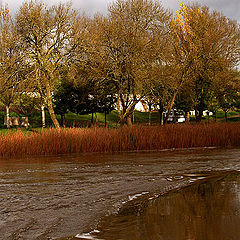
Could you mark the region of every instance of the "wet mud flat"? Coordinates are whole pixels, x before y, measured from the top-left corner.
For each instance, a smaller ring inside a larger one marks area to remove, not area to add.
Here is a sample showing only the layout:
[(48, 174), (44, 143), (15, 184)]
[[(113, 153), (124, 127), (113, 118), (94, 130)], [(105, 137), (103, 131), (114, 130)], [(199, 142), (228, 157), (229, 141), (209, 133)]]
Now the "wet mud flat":
[[(180, 194), (178, 200), (171, 199), (171, 193), (174, 188), (177, 192), (184, 191), (184, 186), (195, 186), (213, 173), (219, 172), (240, 171), (240, 149), (203, 149), (197, 150), (151, 152), (113, 154), (89, 154), (78, 156), (66, 156), (46, 158), (30, 159), (0, 160), (0, 239), (77, 239), (97, 236), (97, 239), (177, 239), (173, 237), (157, 238), (161, 234), (150, 223), (144, 224), (150, 226), (152, 236), (146, 229), (146, 235), (140, 230), (142, 238), (138, 235), (118, 236), (118, 232), (125, 232), (119, 224), (107, 226), (106, 222), (118, 223), (119, 216), (124, 217), (123, 223), (134, 230), (137, 226), (132, 223), (154, 218), (158, 225), (177, 222), (176, 217), (170, 217), (163, 213), (173, 205), (174, 201), (180, 203), (180, 199), (187, 194)], [(162, 212), (162, 218), (167, 220), (162, 222), (153, 214)], [(169, 199), (161, 200), (159, 196), (169, 192)], [(184, 219), (184, 224), (175, 224), (184, 227), (192, 228), (189, 222), (187, 226)], [(105, 230), (107, 229), (115, 229), (113, 234)], [(140, 224), (136, 229), (145, 229)], [(155, 201), (163, 201), (159, 206)], [(95, 229), (96, 231), (92, 235), (88, 234)], [(144, 214), (149, 211), (151, 217)], [(212, 238), (194, 238), (198, 239), (214, 239)], [(126, 228), (128, 233), (133, 231)], [(152, 204), (153, 208), (147, 208)], [(188, 214), (183, 213), (182, 217)], [(237, 226), (235, 221), (233, 226)]]

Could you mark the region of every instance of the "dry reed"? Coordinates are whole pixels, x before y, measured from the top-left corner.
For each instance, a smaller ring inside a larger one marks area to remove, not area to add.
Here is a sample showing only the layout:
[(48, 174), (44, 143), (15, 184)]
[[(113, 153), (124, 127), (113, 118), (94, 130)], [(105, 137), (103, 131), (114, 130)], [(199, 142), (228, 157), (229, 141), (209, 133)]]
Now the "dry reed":
[(129, 128), (110, 129), (100, 128), (88, 128), (82, 129), (78, 128), (64, 129), (53, 129), (41, 131), (40, 133), (25, 134), (19, 130), (15, 132), (4, 135), (0, 137), (0, 157), (6, 158), (9, 157), (17, 157), (37, 155), (53, 155), (92, 152), (116, 152), (142, 150), (155, 150), (177, 148), (210, 147), (236, 147), (240, 146), (240, 123), (228, 123), (222, 124), (219, 123), (215, 124), (207, 124), (191, 125), (185, 124), (161, 126), (137, 126)]

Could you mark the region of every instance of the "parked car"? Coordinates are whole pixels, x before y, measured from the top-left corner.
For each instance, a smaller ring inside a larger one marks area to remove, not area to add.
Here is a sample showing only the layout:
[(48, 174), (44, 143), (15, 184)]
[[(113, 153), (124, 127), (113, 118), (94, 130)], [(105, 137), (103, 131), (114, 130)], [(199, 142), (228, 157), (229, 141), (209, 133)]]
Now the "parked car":
[(171, 110), (171, 111), (167, 120), (168, 123), (184, 123), (186, 120), (184, 114), (184, 112), (180, 110), (180, 111), (175, 110)]
[(176, 112), (176, 118), (178, 123), (184, 123), (186, 121), (185, 116), (183, 111), (180, 111)]

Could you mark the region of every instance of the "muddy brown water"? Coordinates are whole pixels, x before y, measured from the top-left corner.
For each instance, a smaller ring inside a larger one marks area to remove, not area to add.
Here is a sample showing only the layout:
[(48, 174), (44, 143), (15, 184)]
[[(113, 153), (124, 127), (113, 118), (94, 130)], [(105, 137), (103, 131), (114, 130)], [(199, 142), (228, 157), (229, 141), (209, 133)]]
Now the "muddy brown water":
[(210, 176), (206, 176), (205, 180), (200, 181), (187, 187), (172, 191), (156, 198), (146, 201), (143, 198), (141, 202), (137, 201), (122, 207), (118, 214), (111, 215), (102, 219), (98, 227), (98, 231), (94, 231), (89, 234), (82, 234), (76, 235), (80, 238), (71, 238), (74, 239), (103, 239), (113, 240), (118, 239), (135, 240), (139, 239), (150, 240), (177, 240), (224, 240), (240, 240), (240, 174), (235, 172), (218, 172)]
[(107, 239), (151, 239), (155, 240), (192, 239), (206, 240), (211, 239), (240, 239), (240, 179), (238, 173), (240, 169), (240, 149), (193, 149), (189, 150), (111, 154), (87, 154), (75, 156), (45, 157), (24, 159), (0, 160), (0, 239)]

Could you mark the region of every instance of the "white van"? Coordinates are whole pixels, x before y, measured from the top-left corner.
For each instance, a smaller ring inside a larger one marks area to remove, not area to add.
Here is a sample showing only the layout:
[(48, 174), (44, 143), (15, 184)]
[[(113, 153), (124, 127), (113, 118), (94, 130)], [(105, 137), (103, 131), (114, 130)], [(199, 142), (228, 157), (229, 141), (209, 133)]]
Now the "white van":
[(184, 114), (185, 113), (181, 110), (179, 111), (175, 110), (171, 110), (171, 114), (170, 112), (168, 119), (167, 120), (168, 123), (184, 123), (186, 120)]

